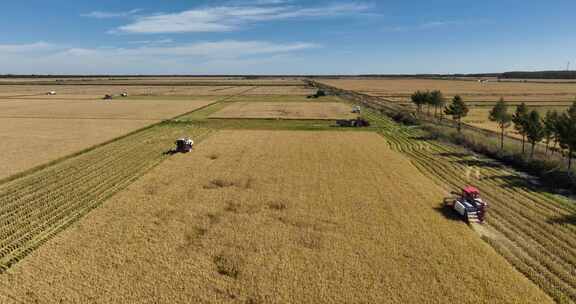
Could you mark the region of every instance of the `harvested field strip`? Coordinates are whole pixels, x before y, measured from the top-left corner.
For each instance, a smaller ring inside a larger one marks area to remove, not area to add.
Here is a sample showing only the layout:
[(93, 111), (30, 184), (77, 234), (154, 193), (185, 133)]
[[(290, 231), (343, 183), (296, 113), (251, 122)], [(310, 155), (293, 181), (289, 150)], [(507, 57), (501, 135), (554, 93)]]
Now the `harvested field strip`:
[(207, 129), (185, 124), (162, 124), (98, 148), (86, 153), (0, 186), (0, 269), (3, 271), (92, 209), (97, 207), (109, 197), (127, 186), (135, 179), (167, 157), (165, 153), (172, 145), (174, 138), (185, 134), (194, 137), (197, 141), (201, 140), (212, 131)]
[(288, 102), (284, 103), (278, 102), (233, 102), (223, 109), (209, 116), (210, 118), (233, 119), (305, 119), (322, 120), (347, 119), (356, 117), (351, 111), (351, 107), (343, 103), (327, 102)]
[(531, 186), (522, 174), (498, 164), (469, 155), (457, 147), (441, 144), (422, 138), (421, 132), (413, 128), (401, 127), (374, 113), (368, 113), (369, 118), (381, 127), (381, 133), (387, 140), (391, 148), (401, 152), (410, 157), (415, 165), (426, 175), (435, 180), (449, 192), (470, 184), (477, 186), (491, 205), (486, 226), (496, 231), (497, 236), (486, 240), (513, 265), (560, 303), (571, 303), (576, 301), (576, 228), (573, 223), (561, 221), (573, 215), (576, 210), (576, 205), (567, 199), (548, 194)]

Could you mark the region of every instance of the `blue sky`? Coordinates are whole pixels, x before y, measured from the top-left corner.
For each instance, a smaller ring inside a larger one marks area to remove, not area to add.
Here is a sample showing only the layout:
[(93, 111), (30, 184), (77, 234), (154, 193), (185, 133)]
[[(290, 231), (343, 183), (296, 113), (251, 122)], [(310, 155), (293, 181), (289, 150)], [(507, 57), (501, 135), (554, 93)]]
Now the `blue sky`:
[(105, 0), (93, 1), (55, 0), (3, 1), (0, 5), (0, 73), (103, 74), (356, 74), (379, 73), (464, 73), (521, 70), (564, 69), (569, 60), (576, 68), (576, 35), (573, 15), (576, 11), (576, 1), (483, 0), (479, 1), (448, 0), (408, 1), (343, 1), (253, 0), (197, 1)]

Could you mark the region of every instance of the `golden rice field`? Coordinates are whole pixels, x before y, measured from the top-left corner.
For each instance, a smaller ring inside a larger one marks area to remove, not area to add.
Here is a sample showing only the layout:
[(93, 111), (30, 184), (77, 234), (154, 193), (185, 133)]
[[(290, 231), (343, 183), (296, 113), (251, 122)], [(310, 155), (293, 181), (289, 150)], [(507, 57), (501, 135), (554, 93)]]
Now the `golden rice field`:
[[(100, 99), (106, 94), (118, 95), (126, 91), (131, 96), (152, 96), (156, 97), (163, 96), (222, 96), (238, 94), (244, 91), (248, 88), (257, 88), (257, 86), (243, 86), (223, 85), (213, 86), (209, 85), (181, 86), (171, 86), (167, 85), (159, 86), (146, 86), (130, 84), (125, 86), (119, 85), (110, 86), (102, 85), (0, 85), (0, 101), (5, 100), (37, 99), (58, 100), (95, 100)], [(50, 91), (56, 91), (57, 95), (51, 96), (45, 94)]]
[(344, 103), (328, 102), (237, 102), (232, 102), (221, 110), (209, 116), (211, 118), (219, 118), (268, 119), (350, 119), (356, 117), (352, 112), (352, 107)]
[[(193, 153), (170, 158), (31, 254), (0, 277), (0, 296), (5, 303), (225, 303), (544, 303), (551, 303), (550, 299), (518, 272), (462, 222), (445, 218), (435, 210), (445, 192), (417, 169), (424, 163), (411, 163), (400, 151), (420, 151), (418, 143), (401, 134), (387, 137), (390, 144), (376, 133), (339, 132), (222, 131), (202, 142)], [(161, 159), (154, 147), (163, 146), (143, 143), (157, 140), (157, 132), (167, 135), (176, 130), (167, 125), (165, 129), (154, 129), (115, 143), (100, 153), (91, 153), (81, 161), (74, 177), (57, 179), (59, 170), (65, 169), (65, 163), (51, 173), (34, 176), (21, 186), (0, 187), (1, 196), (11, 198), (1, 218), (11, 221), (13, 229), (4, 228), (3, 244), (30, 245), (12, 250), (1, 259), (4, 263), (42, 242), (42, 237), (66, 225), (68, 218), (80, 214), (108, 196), (107, 186), (122, 187), (128, 172), (144, 172), (138, 165)], [(10, 207), (23, 200), (37, 203), (29, 208), (10, 212)], [(504, 226), (514, 230), (531, 230), (539, 222), (516, 227)], [(41, 216), (44, 222), (18, 220), (27, 217)], [(502, 213), (494, 201), (494, 218)], [(548, 206), (530, 212), (551, 212)], [(104, 168), (116, 165), (123, 166), (115, 171)], [(511, 204), (516, 211), (520, 202)], [(554, 234), (550, 242), (559, 241)]]
[[(329, 120), (354, 117), (350, 105), (334, 95), (311, 101), (304, 97), (314, 92), (295, 79), (173, 78), (127, 79), (59, 79), (57, 96), (42, 95), (55, 87), (48, 83), (0, 85), (0, 179), (43, 164), (47, 165), (0, 183), (0, 303), (497, 303), (576, 303), (576, 206), (573, 201), (544, 191), (523, 174), (450, 145), (427, 140), (418, 129), (400, 126), (366, 109), (362, 114), (373, 123), (371, 129), (360, 130), (335, 128)], [(466, 123), (494, 129), (484, 118), (497, 95), (507, 93), (514, 103), (525, 99), (541, 111), (571, 102), (572, 87), (567, 84), (546, 83), (541, 85), (518, 83), (480, 83), (463, 81), (399, 79), (367, 80), (334, 80), (340, 87), (362, 91), (401, 100), (416, 89), (442, 89), (447, 95), (463, 93), (473, 106)], [(477, 186), (491, 205), (485, 226), (468, 226), (440, 204), (449, 193), (469, 184)], [(167, 155), (176, 137), (191, 136), (198, 144), (190, 155)], [(128, 91), (131, 97), (105, 102), (98, 99), (104, 94)], [(126, 133), (177, 116), (178, 120), (168, 121), (118, 138)]]
[(550, 105), (568, 105), (576, 99), (576, 86), (572, 83), (534, 83), (512, 82), (499, 82), (493, 81), (483, 84), (476, 81), (399, 78), (381, 79), (323, 79), (318, 81), (343, 89), (351, 90), (385, 98), (389, 100), (401, 103), (409, 103), (411, 94), (417, 90), (441, 90), (449, 98), (456, 95), (461, 95), (466, 101), (480, 103), (493, 103), (504, 97), (509, 102), (524, 102), (536, 104), (551, 103)]
[(370, 112), (369, 116), (380, 125), (382, 135), (387, 139), (392, 149), (406, 155), (419, 170), (446, 190), (445, 194), (470, 184), (478, 187), (490, 205), (487, 221), (487, 227), (481, 231), (486, 241), (513, 265), (559, 303), (576, 303), (576, 228), (575, 223), (576, 206), (574, 201), (549, 193), (530, 183), (524, 175), (494, 162), (471, 155), (462, 149), (432, 141), (427, 141), (420, 139), (421, 134), (414, 128), (401, 127), (381, 118), (376, 114)]
[(104, 78), (51, 78), (29, 79), (26, 78), (0, 79), (0, 85), (79, 85), (102, 86), (132, 86), (136, 85), (149, 86), (197, 86), (201, 85), (212, 86), (299, 86), (303, 84), (301, 79), (289, 77), (267, 78), (256, 78), (250, 79), (243, 77), (108, 77)]
[(115, 99), (111, 101), (98, 100), (90, 101), (37, 99), (31, 100), (13, 100), (0, 102), (0, 118), (45, 118), (64, 119), (68, 118), (81, 119), (112, 119), (135, 120), (164, 120), (208, 105), (218, 100), (218, 97), (212, 97), (181, 99), (164, 99), (157, 97), (152, 99), (135, 100), (131, 99)]
[(184, 127), (164, 124), (137, 133), (35, 172), (0, 186), (0, 268), (0, 272), (4, 271), (93, 209), (97, 207), (107, 199), (128, 185), (141, 175), (167, 157), (166, 151), (171, 148), (174, 138), (183, 135), (194, 136), (199, 142), (210, 130), (189, 126)]
[(285, 86), (260, 86), (253, 90), (248, 94), (253, 95), (275, 96), (282, 95), (293, 95), (300, 96), (298, 95), (305, 96), (315, 94), (315, 90), (304, 86), (299, 86), (295, 87), (293, 86), (289, 87)]
[(13, 175), (118, 137), (147, 126), (194, 110), (216, 102), (217, 98), (191, 98), (187, 100), (169, 100), (163, 99), (145, 100), (128, 100), (118, 99), (111, 102), (95, 101), (48, 100), (44, 99), (32, 100), (0, 100), (0, 153), (2, 157), (0, 164), (0, 179)]
[[(462, 119), (463, 122), (473, 126), (493, 131), (500, 132), (499, 127), (497, 123), (489, 120), (490, 111), (493, 107), (471, 107), (467, 116)], [(543, 119), (545, 117), (547, 110), (554, 110), (560, 113), (565, 112), (568, 108), (568, 106), (530, 106), (529, 111), (533, 109), (538, 111)], [(506, 133), (510, 136), (521, 138), (520, 134), (514, 130), (513, 126), (506, 129)], [(509, 114), (513, 114), (516, 108), (515, 106), (510, 106), (508, 110)]]

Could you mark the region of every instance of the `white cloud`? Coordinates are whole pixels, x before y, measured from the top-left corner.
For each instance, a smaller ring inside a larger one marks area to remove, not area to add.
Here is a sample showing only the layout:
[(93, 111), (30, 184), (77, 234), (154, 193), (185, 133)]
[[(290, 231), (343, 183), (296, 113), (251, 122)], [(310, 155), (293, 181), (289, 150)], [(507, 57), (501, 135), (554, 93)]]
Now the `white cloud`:
[(50, 49), (54, 48), (54, 45), (45, 42), (39, 41), (40, 42), (36, 42), (27, 44), (0, 44), (0, 53), (27, 52), (37, 51), (41, 51)]
[(238, 58), (266, 54), (276, 54), (293, 52), (320, 47), (312, 43), (305, 43), (301, 42), (293, 43), (279, 44), (262, 41), (240, 41), (230, 40), (228, 41), (203, 42), (179, 45), (175, 46), (147, 46), (132, 48), (102, 48), (90, 49), (74, 48), (66, 50), (67, 55), (80, 56), (90, 56), (94, 55), (103, 56), (123, 56), (127, 57), (132, 56), (143, 57), (171, 56), (191, 57), (218, 58)]
[[(0, 45), (0, 65), (3, 73), (36, 73), (59, 74), (68, 73), (91, 74), (155, 73), (159, 74), (186, 73), (190, 74), (199, 73), (240, 73), (244, 68), (246, 72), (255, 67), (265, 72), (267, 63), (290, 59), (296, 52), (321, 47), (317, 44), (301, 42), (287, 43), (277, 43), (265, 41), (242, 41), (228, 40), (226, 41), (213, 41), (183, 44), (155, 45), (147, 45), (123, 48), (113, 47), (88, 48), (59, 46), (46, 43), (36, 43), (24, 45)], [(33, 56), (21, 50), (38, 50)]]
[(441, 20), (439, 21), (432, 21), (418, 24), (414, 25), (396, 26), (388, 27), (384, 29), (385, 31), (392, 32), (422, 31), (448, 27), (465, 26), (483, 24), (487, 24), (487, 20)]
[(86, 14), (82, 14), (81, 16), (86, 17), (99, 19), (118, 18), (129, 17), (134, 15), (137, 13), (143, 11), (140, 9), (134, 9), (129, 11), (123, 12), (114, 12), (98, 11), (94, 11)]
[(137, 17), (134, 22), (117, 28), (119, 32), (134, 33), (173, 33), (196, 32), (223, 32), (232, 31), (237, 29), (244, 25), (264, 21), (281, 20), (297, 18), (318, 17), (328, 17), (363, 12), (370, 8), (368, 4), (354, 3), (345, 3), (343, 4), (335, 4), (323, 7), (306, 8), (291, 6), (223, 6), (189, 10), (177, 13), (167, 14), (160, 14), (149, 16)]
[(155, 40), (142, 40), (132, 41), (128, 41), (128, 43), (133, 44), (153, 45), (166, 44), (170, 44), (175, 42), (171, 39), (157, 39)]

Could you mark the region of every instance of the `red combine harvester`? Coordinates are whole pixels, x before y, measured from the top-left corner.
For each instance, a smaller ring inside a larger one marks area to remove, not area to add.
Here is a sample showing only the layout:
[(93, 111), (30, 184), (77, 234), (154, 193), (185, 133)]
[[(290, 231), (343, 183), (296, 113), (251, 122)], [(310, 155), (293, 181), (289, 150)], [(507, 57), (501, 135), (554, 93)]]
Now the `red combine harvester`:
[(469, 223), (483, 223), (485, 218), (486, 211), (488, 204), (481, 199), (479, 190), (477, 188), (470, 186), (463, 188), (461, 193), (456, 193), (458, 196), (455, 198), (448, 198), (444, 200), (445, 207), (455, 210), (459, 214)]

